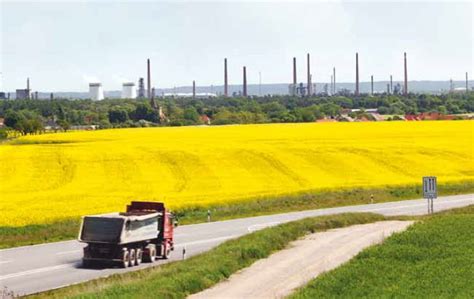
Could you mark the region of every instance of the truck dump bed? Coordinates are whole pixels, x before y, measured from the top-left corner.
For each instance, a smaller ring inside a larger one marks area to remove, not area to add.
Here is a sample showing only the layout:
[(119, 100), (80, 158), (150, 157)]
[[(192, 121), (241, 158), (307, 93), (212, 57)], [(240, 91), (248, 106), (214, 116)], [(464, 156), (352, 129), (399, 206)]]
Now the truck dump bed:
[(147, 211), (132, 211), (125, 213), (116, 213), (87, 216), (84, 217), (78, 241), (90, 243), (101, 243), (124, 244), (142, 241), (152, 239), (156, 239), (159, 234), (158, 225), (160, 217), (162, 217), (162, 213)]

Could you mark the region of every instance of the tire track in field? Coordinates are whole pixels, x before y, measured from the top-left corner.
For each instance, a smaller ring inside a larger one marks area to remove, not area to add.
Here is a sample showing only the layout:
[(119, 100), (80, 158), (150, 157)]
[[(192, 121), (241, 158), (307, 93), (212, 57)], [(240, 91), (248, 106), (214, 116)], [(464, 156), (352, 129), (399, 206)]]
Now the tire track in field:
[[(269, 174), (273, 171), (288, 179), (296, 184), (301, 187), (305, 187), (309, 185), (309, 181), (291, 169), (286, 165), (278, 159), (271, 155), (267, 153), (258, 151), (250, 150), (242, 150), (235, 153), (239, 158), (240, 156), (239, 162), (247, 169), (254, 169), (256, 165), (262, 166), (259, 170), (265, 169), (265, 173)], [(269, 167), (262, 167), (266, 165)]]

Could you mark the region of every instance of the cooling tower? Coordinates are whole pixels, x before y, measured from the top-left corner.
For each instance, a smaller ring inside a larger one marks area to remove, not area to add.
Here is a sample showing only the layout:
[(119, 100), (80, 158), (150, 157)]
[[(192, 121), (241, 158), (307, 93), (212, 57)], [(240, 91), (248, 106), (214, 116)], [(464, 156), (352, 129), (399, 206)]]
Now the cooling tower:
[(137, 98), (137, 94), (135, 86), (136, 85), (132, 82), (125, 82), (127, 83), (123, 83), (122, 89), (122, 93), (121, 97), (124, 99), (133, 99)]
[(89, 86), (89, 94), (91, 99), (94, 100), (100, 100), (104, 99), (104, 95), (101, 83), (90, 83)]

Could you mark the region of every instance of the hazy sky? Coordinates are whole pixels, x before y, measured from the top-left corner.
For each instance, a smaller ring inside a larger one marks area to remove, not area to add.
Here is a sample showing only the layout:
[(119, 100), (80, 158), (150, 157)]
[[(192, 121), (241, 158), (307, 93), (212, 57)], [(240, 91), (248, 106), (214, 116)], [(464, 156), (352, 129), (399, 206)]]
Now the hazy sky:
[(231, 84), (241, 84), (241, 67), (246, 64), (249, 84), (258, 83), (260, 70), (263, 83), (285, 83), (291, 81), (292, 56), (296, 56), (298, 65), (298, 81), (305, 81), (306, 64), (304, 55), (311, 52), (313, 80), (329, 82), (332, 66), (336, 66), (338, 82), (354, 82), (355, 51), (359, 52), (361, 81), (368, 81), (373, 73), (375, 80), (387, 80), (391, 73), (396, 81), (403, 78), (403, 51), (408, 52), (409, 80), (463, 80), (466, 70), (474, 77), (473, 57), (474, 47), (473, 24), (474, 6), (472, 2), (418, 2), (316, 1), (296, 2), (266, 1), (257, 3), (229, 1), (210, 2), (190, 1), (121, 1), (12, 1), (0, 0), (0, 50), (0, 89), (12, 91), (17, 88), (23, 88), (27, 76), (31, 77), (32, 89), (43, 91), (87, 91), (89, 81), (101, 81), (105, 90), (119, 90), (123, 81), (134, 81), (146, 75), (146, 58), (152, 58), (152, 84), (158, 88), (188, 85), (195, 79), (198, 85), (223, 85), (223, 58), (227, 56), (229, 63), (229, 80)]

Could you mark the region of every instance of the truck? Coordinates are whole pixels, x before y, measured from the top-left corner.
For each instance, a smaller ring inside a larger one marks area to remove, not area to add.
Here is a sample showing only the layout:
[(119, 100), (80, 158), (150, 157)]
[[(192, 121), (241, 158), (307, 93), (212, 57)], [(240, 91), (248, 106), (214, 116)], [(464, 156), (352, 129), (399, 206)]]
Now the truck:
[(83, 250), (83, 267), (90, 267), (98, 263), (102, 263), (117, 264), (121, 267), (125, 268), (139, 265), (143, 262), (153, 263), (158, 258), (168, 259), (172, 250), (174, 250), (174, 243), (173, 239), (174, 231), (174, 227), (177, 226), (174, 215), (166, 209), (164, 203), (158, 202), (132, 201), (126, 208), (126, 212), (118, 212), (105, 214), (84, 216), (82, 222), (78, 239), (79, 241), (87, 244)]

